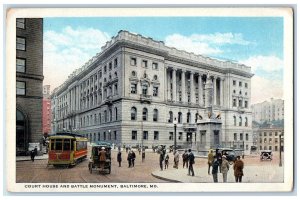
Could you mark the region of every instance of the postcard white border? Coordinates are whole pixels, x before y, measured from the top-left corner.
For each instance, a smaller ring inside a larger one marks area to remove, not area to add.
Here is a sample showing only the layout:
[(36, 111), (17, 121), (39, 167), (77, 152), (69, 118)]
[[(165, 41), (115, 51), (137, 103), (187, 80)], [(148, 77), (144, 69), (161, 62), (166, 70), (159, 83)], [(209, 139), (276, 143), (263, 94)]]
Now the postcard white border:
[[(5, 97), (6, 103), (6, 162), (6, 170), (7, 190), (10, 192), (115, 192), (117, 190), (108, 188), (102, 189), (68, 189), (26, 188), (24, 183), (16, 183), (16, 171), (15, 142), (16, 138), (15, 134), (8, 133), (15, 133), (16, 127), (15, 123), (16, 119), (15, 111), (16, 109), (16, 95), (15, 93), (16, 83), (15, 79), (16, 75), (15, 64), (16, 52), (16, 46), (15, 42), (16, 34), (15, 18), (34, 18), (57, 17), (101, 17), (108, 16), (112, 17), (139, 16), (193, 16), (246, 17), (269, 17), (283, 17), (284, 21), (284, 90), (285, 111), (284, 138), (285, 144), (293, 144), (293, 136), (294, 132), (293, 121), (293, 70), (293, 12), (291, 8), (276, 8), (271, 8), (154, 8), (156, 9), (148, 8), (12, 8), (7, 11), (6, 22), (6, 86), (7, 96)], [(284, 168), (284, 183), (250, 183), (234, 184), (234, 187), (229, 187), (233, 184), (213, 183), (153, 183), (159, 188), (151, 189), (123, 189), (119, 188), (117, 192), (263, 192), (285, 192), (292, 191), (294, 181), (293, 162), (293, 145), (285, 145)], [(33, 185), (53, 185), (47, 183), (43, 184), (32, 184)], [(91, 185), (81, 183), (79, 185)], [(118, 184), (120, 183), (112, 183), (110, 185)], [(129, 186), (135, 183), (128, 183)], [(146, 185), (151, 185), (151, 183), (146, 183)]]

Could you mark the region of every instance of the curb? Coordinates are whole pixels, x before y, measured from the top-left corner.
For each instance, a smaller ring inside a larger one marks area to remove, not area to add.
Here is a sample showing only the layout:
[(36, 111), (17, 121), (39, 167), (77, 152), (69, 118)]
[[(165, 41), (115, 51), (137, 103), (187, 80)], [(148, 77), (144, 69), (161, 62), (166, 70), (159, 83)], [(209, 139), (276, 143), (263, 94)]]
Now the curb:
[(152, 171), (151, 175), (156, 178), (167, 181), (175, 183), (183, 183), (180, 181), (171, 179), (162, 177), (154, 174), (153, 173)]

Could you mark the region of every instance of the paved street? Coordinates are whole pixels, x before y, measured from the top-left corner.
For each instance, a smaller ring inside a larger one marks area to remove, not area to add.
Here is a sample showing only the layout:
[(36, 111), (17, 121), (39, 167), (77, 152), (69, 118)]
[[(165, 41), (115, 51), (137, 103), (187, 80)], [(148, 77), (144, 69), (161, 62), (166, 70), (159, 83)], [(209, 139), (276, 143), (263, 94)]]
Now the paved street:
[[(112, 151), (112, 170), (111, 174), (100, 174), (95, 171), (91, 175), (88, 170), (88, 159), (74, 167), (70, 168), (55, 168), (52, 166), (47, 166), (47, 159), (42, 159), (32, 162), (28, 160), (24, 161), (18, 161), (16, 165), (16, 182), (21, 183), (85, 183), (108, 182), (116, 182), (120, 183), (129, 182), (154, 182), (158, 183), (165, 182), (212, 182), (212, 176), (207, 174), (207, 163), (206, 158), (196, 158), (196, 163), (194, 168), (195, 172), (195, 176), (193, 177), (187, 175), (187, 169), (182, 169), (182, 161), (180, 160), (179, 169), (173, 169), (173, 155), (169, 153), (170, 159), (169, 169), (160, 171), (159, 166), (159, 155), (151, 152), (146, 152), (146, 159), (144, 163), (141, 160), (141, 154), (140, 156), (136, 150), (136, 163), (134, 168), (128, 168), (127, 159), (126, 161), (127, 156), (125, 151), (122, 152), (122, 167), (118, 167), (118, 164), (116, 160), (116, 151)], [(278, 154), (274, 153), (274, 159), (271, 161), (260, 161), (258, 155), (252, 156), (246, 156), (243, 160), (245, 164), (243, 182), (261, 183), (268, 182), (283, 182), (283, 167), (278, 166), (279, 161)], [(228, 182), (234, 182), (233, 170), (231, 165), (228, 175)], [(222, 182), (222, 175), (219, 173), (219, 182)]]

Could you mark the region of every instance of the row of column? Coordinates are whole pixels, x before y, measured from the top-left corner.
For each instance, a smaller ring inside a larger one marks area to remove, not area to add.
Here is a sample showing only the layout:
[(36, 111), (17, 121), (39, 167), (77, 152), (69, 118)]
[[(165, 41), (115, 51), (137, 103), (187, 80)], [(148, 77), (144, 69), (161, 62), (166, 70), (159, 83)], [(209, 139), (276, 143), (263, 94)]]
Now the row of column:
[[(170, 100), (175, 101), (175, 102), (179, 101), (178, 94), (179, 94), (179, 90), (177, 90), (177, 69), (171, 67), (171, 72), (168, 71), (170, 68), (166, 68), (167, 91), (167, 92), (167, 99)], [(190, 75), (190, 102), (192, 103), (196, 103), (196, 99), (195, 92), (194, 75), (197, 73), (198, 75), (198, 100), (199, 104), (203, 106), (204, 104), (203, 96), (204, 92), (202, 77), (203, 74), (197, 72), (192, 72), (191, 70)], [(219, 96), (219, 105), (223, 105), (223, 92), (224, 78), (216, 78), (218, 77), (213, 75), (214, 79), (213, 80), (214, 95), (213, 100), (214, 105), (218, 105), (218, 104), (217, 100)], [(187, 97), (186, 84), (185, 86), (186, 80), (186, 71), (181, 69), (181, 101), (184, 102), (188, 102)], [(217, 92), (217, 79), (219, 79), (219, 89)], [(172, 75), (172, 90), (170, 84), (171, 82), (171, 73)], [(171, 94), (171, 90), (172, 92), (172, 97)]]

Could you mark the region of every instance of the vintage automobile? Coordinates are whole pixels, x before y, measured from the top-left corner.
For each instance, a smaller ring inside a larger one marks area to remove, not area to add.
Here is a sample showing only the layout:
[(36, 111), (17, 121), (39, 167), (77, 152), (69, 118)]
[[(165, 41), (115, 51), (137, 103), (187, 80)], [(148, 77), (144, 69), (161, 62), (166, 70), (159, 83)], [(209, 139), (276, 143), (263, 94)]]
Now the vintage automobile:
[(260, 160), (262, 161), (266, 160), (270, 160), (271, 162), (272, 158), (273, 154), (272, 155), (272, 150), (262, 150), (260, 154)]
[(215, 150), (215, 152), (220, 154), (221, 156), (224, 155), (225, 155), (227, 160), (228, 160), (229, 164), (232, 165), (235, 161), (237, 156), (235, 150), (230, 148), (219, 148)]
[[(106, 173), (110, 174), (111, 172), (111, 147), (110, 143), (103, 142), (99, 142), (92, 145), (91, 154), (90, 160), (88, 166), (90, 173), (94, 172), (92, 171), (94, 170), (98, 170), (100, 174), (101, 173)], [(102, 168), (100, 172), (100, 166), (99, 153), (101, 150), (103, 146), (106, 153), (106, 159), (103, 170)]]

